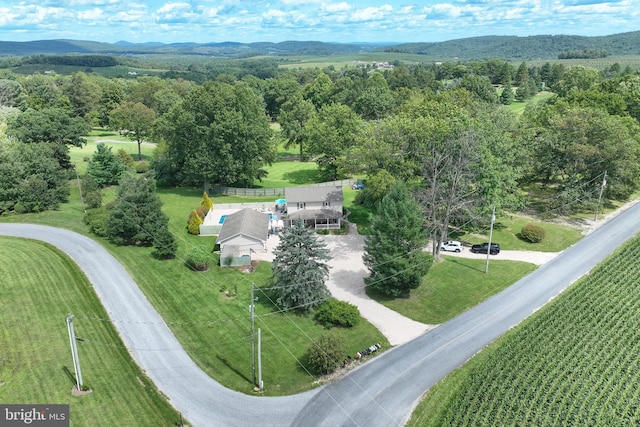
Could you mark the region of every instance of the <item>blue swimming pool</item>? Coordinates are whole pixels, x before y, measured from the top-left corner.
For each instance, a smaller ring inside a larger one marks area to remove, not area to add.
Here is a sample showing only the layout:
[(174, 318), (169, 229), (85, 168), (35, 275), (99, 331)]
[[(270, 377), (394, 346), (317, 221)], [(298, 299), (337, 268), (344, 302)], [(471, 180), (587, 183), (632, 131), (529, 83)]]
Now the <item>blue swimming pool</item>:
[(220, 217), (219, 224), (223, 224), (225, 220), (227, 215), (223, 215)]

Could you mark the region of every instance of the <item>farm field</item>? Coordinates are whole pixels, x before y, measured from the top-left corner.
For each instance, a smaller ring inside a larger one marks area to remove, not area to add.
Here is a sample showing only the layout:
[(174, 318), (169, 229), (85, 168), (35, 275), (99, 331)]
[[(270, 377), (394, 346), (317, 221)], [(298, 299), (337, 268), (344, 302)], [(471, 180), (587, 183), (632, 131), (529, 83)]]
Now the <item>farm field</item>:
[(613, 255), (544, 308), (480, 353), (432, 389), (417, 409), (408, 425), (418, 427), (449, 425), (478, 426), (482, 425), (607, 426), (638, 425), (640, 420), (640, 331), (637, 326), (640, 321), (640, 271), (636, 257), (640, 250), (640, 236), (636, 236)]

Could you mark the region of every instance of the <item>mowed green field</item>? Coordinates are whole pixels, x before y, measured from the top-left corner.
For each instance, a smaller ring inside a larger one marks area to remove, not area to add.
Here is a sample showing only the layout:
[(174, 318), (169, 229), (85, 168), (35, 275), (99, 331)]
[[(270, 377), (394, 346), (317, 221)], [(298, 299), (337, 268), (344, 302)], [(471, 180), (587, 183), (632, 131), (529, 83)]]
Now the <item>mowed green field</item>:
[(480, 353), (432, 389), (417, 409), (408, 425), (414, 427), (444, 426), (635, 426), (640, 425), (640, 300), (640, 265), (637, 260), (640, 249), (640, 236), (636, 236), (613, 255), (544, 308)]
[(513, 261), (495, 260), (490, 261), (489, 274), (485, 274), (485, 260), (448, 256), (444, 254), (440, 262), (435, 263), (423, 279), (421, 284), (418, 288), (411, 291), (410, 298), (389, 298), (368, 290), (368, 294), (384, 305), (414, 320), (428, 324), (439, 324), (451, 319), (493, 295), (501, 291), (536, 269), (534, 264)]
[(174, 426), (180, 422), (180, 415), (157, 391), (155, 387), (132, 360), (111, 323), (78, 318), (74, 320), (75, 334), (85, 340), (77, 342), (84, 383), (93, 390), (89, 395), (78, 397), (71, 395), (74, 372), (65, 317), (70, 313), (81, 313), (85, 316), (105, 319), (106, 314), (89, 282), (70, 259), (45, 243), (0, 236), (0, 330), (0, 403), (70, 404), (70, 426)]

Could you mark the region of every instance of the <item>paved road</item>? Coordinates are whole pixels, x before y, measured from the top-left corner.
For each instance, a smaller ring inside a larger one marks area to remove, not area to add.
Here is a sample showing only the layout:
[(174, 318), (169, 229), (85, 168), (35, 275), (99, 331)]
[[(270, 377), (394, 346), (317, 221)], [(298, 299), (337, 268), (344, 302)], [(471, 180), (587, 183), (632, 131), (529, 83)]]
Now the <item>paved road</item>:
[(333, 384), (296, 396), (271, 398), (248, 396), (225, 389), (210, 378), (194, 364), (124, 269), (109, 253), (93, 240), (69, 231), (42, 226), (15, 224), (0, 224), (0, 235), (21, 236), (49, 242), (66, 252), (85, 272), (110, 316), (120, 319), (130, 318), (130, 323), (116, 322), (116, 326), (135, 359), (159, 388), (194, 426), (368, 426), (384, 426), (401, 425), (407, 420), (422, 394), (449, 372), (462, 364), (474, 354), (535, 311), (600, 262), (626, 239), (640, 232), (640, 203), (611, 220), (557, 257), (514, 285), (454, 319), (410, 342), (395, 348), (357, 369)]

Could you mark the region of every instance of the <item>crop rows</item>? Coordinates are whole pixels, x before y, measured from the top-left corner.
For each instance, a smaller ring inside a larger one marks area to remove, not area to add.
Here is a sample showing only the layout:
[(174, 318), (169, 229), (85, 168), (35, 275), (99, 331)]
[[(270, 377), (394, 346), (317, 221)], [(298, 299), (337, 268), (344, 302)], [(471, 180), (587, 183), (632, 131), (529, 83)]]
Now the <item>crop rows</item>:
[(570, 288), (561, 296), (505, 337), (484, 363), (473, 369), (459, 395), (449, 403), (443, 425), (487, 426), (640, 426), (640, 289), (640, 264), (636, 261), (640, 250), (640, 237), (636, 237), (618, 253)]

